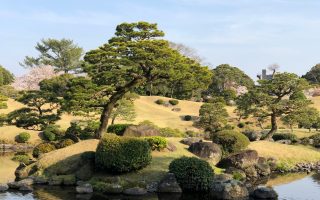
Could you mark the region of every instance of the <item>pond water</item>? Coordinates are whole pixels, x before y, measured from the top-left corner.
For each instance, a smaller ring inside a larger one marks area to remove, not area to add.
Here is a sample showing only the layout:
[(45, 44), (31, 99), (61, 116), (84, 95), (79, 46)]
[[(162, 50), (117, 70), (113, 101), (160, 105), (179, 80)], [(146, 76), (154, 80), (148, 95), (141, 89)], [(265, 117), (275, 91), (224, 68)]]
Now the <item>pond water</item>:
[[(74, 199), (91, 200), (137, 200), (210, 200), (207, 196), (196, 195), (192, 194), (182, 194), (182, 196), (169, 195), (159, 195), (154, 194), (144, 197), (132, 197), (118, 196), (96, 195), (76, 195), (74, 187), (62, 187), (42, 186), (40, 187), (35, 187), (33, 193), (24, 193), (13, 191), (9, 191), (4, 193), (0, 193), (0, 200), (70, 200)], [(290, 174), (271, 177), (266, 185), (271, 186), (276, 190), (279, 195), (279, 200), (315, 200), (320, 199), (320, 174), (313, 174), (309, 175), (301, 173), (296, 174)], [(14, 169), (19, 165), (11, 160), (12, 155), (0, 155), (0, 183), (14, 180)]]

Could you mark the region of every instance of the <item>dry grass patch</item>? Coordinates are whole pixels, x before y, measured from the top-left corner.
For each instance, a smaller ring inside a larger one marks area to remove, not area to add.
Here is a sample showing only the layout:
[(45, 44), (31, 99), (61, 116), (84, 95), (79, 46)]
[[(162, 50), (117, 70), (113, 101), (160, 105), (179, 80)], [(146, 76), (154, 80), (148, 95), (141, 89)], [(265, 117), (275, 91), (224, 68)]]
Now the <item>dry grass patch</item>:
[(7, 183), (15, 180), (14, 170), (18, 167), (19, 163), (11, 160), (12, 156), (11, 155), (9, 156), (0, 156), (0, 183)]
[(255, 142), (251, 142), (248, 148), (251, 149), (258, 151), (259, 155), (265, 157), (273, 157), (282, 162), (285, 162), (291, 164), (295, 164), (301, 162), (315, 162), (320, 160), (320, 151), (314, 148), (300, 145), (289, 145), (266, 141), (259, 141)]
[(19, 128), (15, 126), (2, 126), (4, 127), (0, 127), (0, 140), (2, 139), (11, 142), (15, 142), (15, 138), (18, 134), (22, 132), (26, 132), (30, 133), (30, 137), (31, 136), (28, 142), (31, 143), (36, 144), (41, 142), (41, 139), (39, 135), (40, 133), (40, 131), (28, 130), (24, 130), (26, 129)]

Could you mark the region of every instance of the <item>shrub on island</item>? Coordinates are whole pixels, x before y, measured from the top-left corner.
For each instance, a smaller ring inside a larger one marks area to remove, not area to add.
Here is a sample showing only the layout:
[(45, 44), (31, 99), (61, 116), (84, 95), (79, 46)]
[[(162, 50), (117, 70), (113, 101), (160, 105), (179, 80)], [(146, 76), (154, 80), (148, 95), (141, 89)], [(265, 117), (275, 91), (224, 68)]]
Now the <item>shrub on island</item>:
[(248, 138), (244, 135), (243, 134), (233, 130), (224, 130), (212, 134), (212, 139), (214, 143), (218, 144), (222, 147), (224, 154), (228, 154), (240, 151), (244, 149), (248, 146), (250, 142)]
[(160, 151), (166, 148), (168, 144), (167, 140), (163, 137), (159, 136), (152, 136), (150, 137), (146, 137), (145, 140), (149, 143), (150, 147), (153, 151), (155, 150)]
[(170, 99), (172, 100), (169, 100), (169, 103), (174, 106), (179, 104), (179, 101), (174, 99)]
[(21, 132), (23, 133), (18, 134), (16, 138), (16, 142), (21, 143), (26, 143), (30, 138), (31, 137), (29, 133), (25, 132)]
[(205, 161), (195, 157), (182, 157), (172, 161), (169, 166), (169, 171), (174, 174), (177, 180), (183, 191), (194, 192), (204, 192), (209, 190), (214, 176), (214, 172), (212, 168), (209, 164), (209, 163)]
[(42, 154), (50, 152), (54, 150), (56, 150), (56, 148), (53, 144), (49, 143), (42, 143), (38, 145), (33, 149), (33, 157), (37, 157), (36, 158), (40, 156)]
[(145, 167), (150, 164), (152, 158), (151, 155), (151, 149), (148, 142), (142, 138), (126, 137), (121, 137), (114, 135), (110, 134), (103, 137), (100, 141), (97, 148), (95, 158), (95, 164), (98, 169), (103, 170), (114, 173), (122, 173), (134, 171), (138, 170)]

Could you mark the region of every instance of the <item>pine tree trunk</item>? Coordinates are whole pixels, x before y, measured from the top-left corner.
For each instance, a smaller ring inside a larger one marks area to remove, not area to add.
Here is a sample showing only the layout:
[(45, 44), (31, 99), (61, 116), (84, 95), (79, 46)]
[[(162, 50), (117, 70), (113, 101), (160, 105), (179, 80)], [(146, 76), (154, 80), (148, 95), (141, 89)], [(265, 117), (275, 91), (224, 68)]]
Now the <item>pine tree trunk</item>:
[(270, 140), (272, 137), (275, 132), (276, 134), (277, 128), (278, 130), (277, 122), (277, 118), (275, 114), (272, 114), (271, 117), (271, 129), (268, 133), (266, 139), (266, 140)]
[(116, 117), (113, 117), (111, 123), (113, 125), (115, 121)]

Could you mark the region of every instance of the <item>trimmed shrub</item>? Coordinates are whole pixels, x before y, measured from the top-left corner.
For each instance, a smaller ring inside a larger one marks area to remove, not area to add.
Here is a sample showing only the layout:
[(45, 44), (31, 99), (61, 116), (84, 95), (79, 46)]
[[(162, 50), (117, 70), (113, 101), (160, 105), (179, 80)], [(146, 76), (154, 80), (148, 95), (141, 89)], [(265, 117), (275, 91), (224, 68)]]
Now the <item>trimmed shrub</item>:
[(17, 134), (16, 141), (16, 142), (21, 143), (26, 143), (30, 138), (31, 137), (29, 133), (25, 132), (20, 133), (18, 136)]
[(53, 141), (63, 138), (63, 136), (66, 134), (58, 128), (60, 127), (56, 125), (48, 125), (48, 126), (44, 128), (43, 132), (43, 136), (45, 140), (49, 141)]
[(160, 133), (160, 136), (165, 137), (184, 137), (185, 135), (186, 134), (182, 132), (178, 129), (174, 129), (166, 127), (167, 128), (161, 128), (159, 129)]
[(54, 146), (57, 148), (58, 149), (66, 147), (74, 144), (75, 142), (71, 139), (64, 139), (62, 140)]
[(95, 134), (98, 128), (99, 128), (100, 122), (94, 121), (89, 121), (88, 120), (87, 125), (81, 132), (79, 136), (80, 139), (82, 140), (91, 139), (95, 137)]
[(182, 157), (172, 161), (169, 166), (169, 172), (174, 173), (177, 180), (183, 191), (200, 192), (208, 191), (210, 188), (210, 186), (214, 176), (214, 172), (212, 168), (209, 164), (209, 163), (205, 161), (195, 157)]
[(296, 143), (298, 141), (298, 137), (296, 135), (289, 133), (277, 133), (272, 136), (273, 140), (277, 141), (280, 140), (289, 140), (294, 143)]
[(16, 153), (12, 159), (14, 161), (21, 162), (19, 163), (29, 164), (30, 162), (30, 158), (31, 160), (30, 156), (24, 153)]
[(225, 105), (226, 105), (226, 102), (224, 98), (220, 96), (214, 96), (206, 100), (207, 103), (221, 103)]
[(216, 133), (212, 134), (212, 139), (214, 143), (221, 145), (222, 148), (225, 154), (234, 153), (232, 152), (237, 152), (244, 149), (248, 146), (250, 142), (248, 138), (244, 135), (236, 131), (232, 130), (224, 130)]
[(179, 101), (174, 99), (170, 99), (172, 100), (169, 100), (169, 103), (174, 106), (179, 104)]
[(185, 115), (184, 118), (185, 121), (191, 121), (192, 120), (192, 116), (188, 115)]
[(168, 143), (166, 139), (163, 137), (157, 136), (153, 136), (151, 137), (146, 137), (145, 140), (149, 143), (150, 147), (153, 151), (155, 150), (160, 151), (166, 148)]
[(240, 128), (244, 128), (245, 127), (245, 123), (241, 122), (240, 123), (239, 122), (237, 126)]
[(146, 140), (139, 138), (120, 137), (118, 136), (109, 134), (101, 139), (99, 143), (96, 151), (95, 162), (97, 168), (108, 172), (121, 173), (134, 171), (145, 167), (150, 164), (152, 158), (151, 155), (151, 149), (148, 142)]
[(133, 124), (112, 124), (114, 125), (109, 125), (107, 129), (108, 134), (109, 133), (113, 133), (119, 136), (122, 136), (124, 133), (127, 127), (131, 126)]
[(164, 105), (165, 103), (165, 101), (161, 99), (159, 99), (154, 102), (159, 105)]
[(38, 145), (33, 149), (33, 157), (37, 157), (35, 158), (39, 157), (39, 155), (50, 152), (56, 149), (56, 148), (53, 144), (49, 143), (42, 143)]

